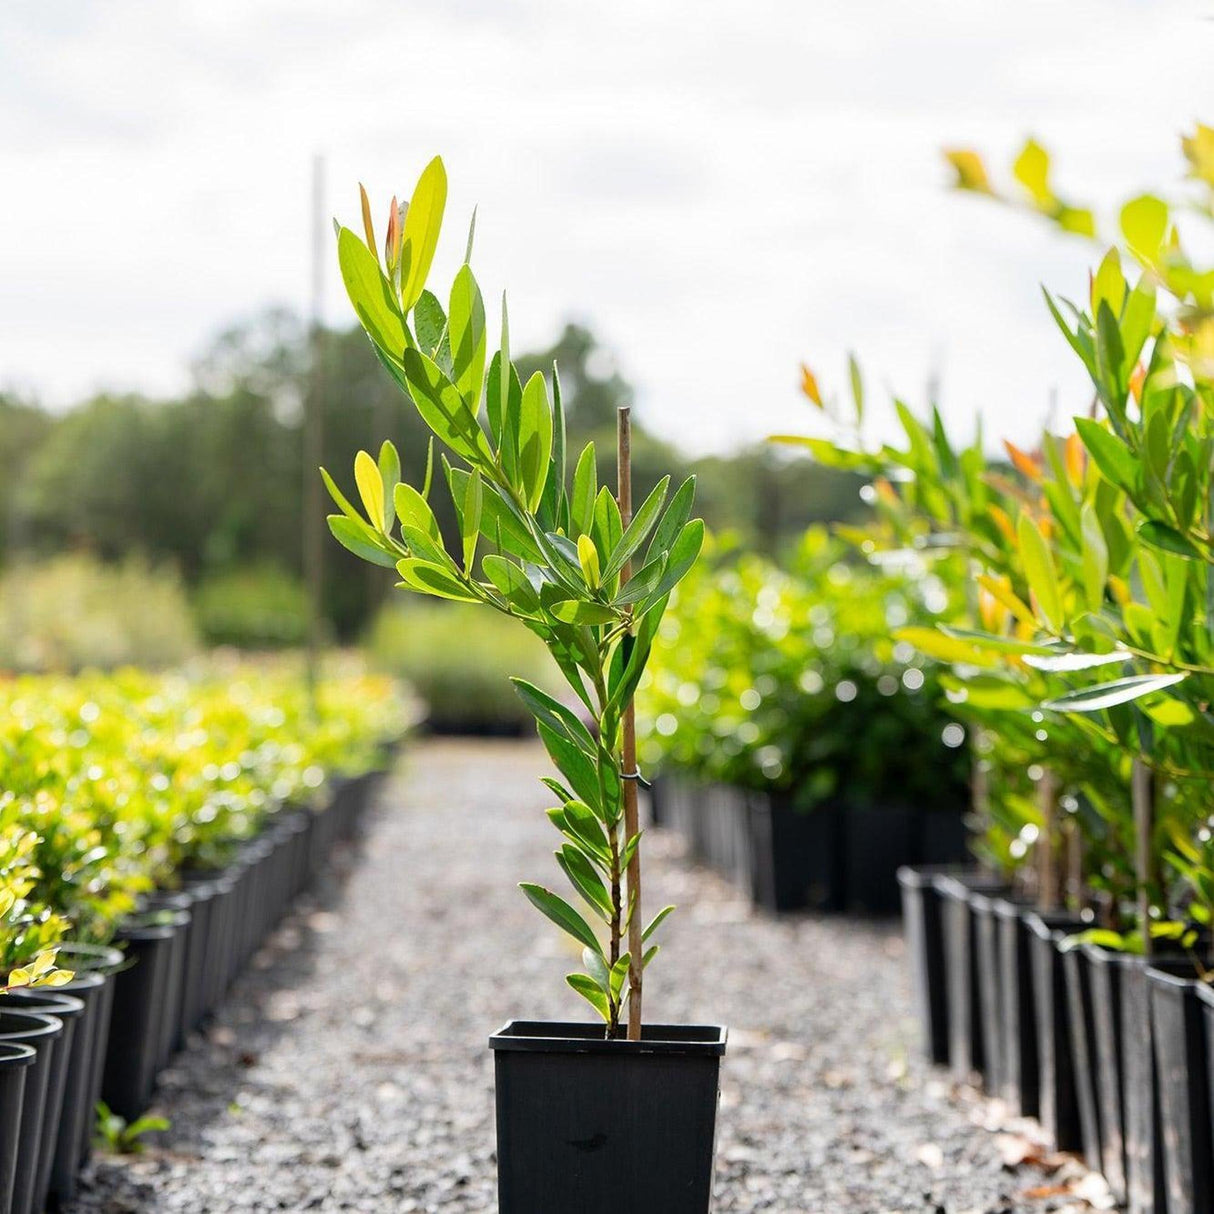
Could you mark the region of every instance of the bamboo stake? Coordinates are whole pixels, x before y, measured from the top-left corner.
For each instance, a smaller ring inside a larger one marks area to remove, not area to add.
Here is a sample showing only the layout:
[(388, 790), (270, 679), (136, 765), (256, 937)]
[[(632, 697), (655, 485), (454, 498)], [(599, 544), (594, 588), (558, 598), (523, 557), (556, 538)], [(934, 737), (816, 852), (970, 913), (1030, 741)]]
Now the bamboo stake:
[[(642, 1011), (643, 942), (641, 869), (640, 850), (638, 846), (633, 851), (627, 868), (627, 885), (629, 916), (628, 946), (629, 950), (629, 976), (628, 1040), (639, 1041), (641, 1037)], [(631, 698), (623, 710), (622, 725), (624, 822), (626, 842), (638, 833), (637, 761), (634, 705)], [(632, 516), (631, 451), (630, 406), (621, 406), (618, 410), (617, 434), (618, 444), (618, 503), (624, 528), (630, 523)], [(621, 570), (621, 583), (631, 577), (631, 560)]]
[(1038, 802), (1042, 818), (1041, 836), (1038, 842), (1038, 905), (1040, 910), (1049, 912), (1058, 909), (1058, 892), (1059, 886), (1056, 851), (1058, 830), (1057, 782), (1050, 769), (1045, 769), (1037, 783)]
[(1150, 958), (1152, 951), (1150, 928), (1150, 888), (1153, 877), (1152, 848), (1153, 824), (1153, 785), (1151, 771), (1141, 759), (1136, 757), (1133, 764), (1131, 780), (1131, 793), (1136, 839), (1137, 911), (1145, 958)]

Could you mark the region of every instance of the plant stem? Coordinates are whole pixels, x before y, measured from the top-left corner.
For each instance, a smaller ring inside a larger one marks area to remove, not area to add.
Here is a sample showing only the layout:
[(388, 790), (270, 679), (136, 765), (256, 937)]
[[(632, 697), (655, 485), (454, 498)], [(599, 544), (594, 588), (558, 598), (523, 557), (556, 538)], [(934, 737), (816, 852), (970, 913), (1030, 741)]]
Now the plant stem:
[[(632, 850), (627, 872), (629, 968), (628, 1040), (640, 1041), (642, 1021), (643, 928), (642, 921), (641, 857), (639, 845)], [(637, 791), (635, 709), (631, 696), (622, 711), (623, 789), (625, 845), (639, 833)], [(622, 524), (626, 529), (632, 518), (631, 449), (630, 408), (622, 405), (618, 411), (618, 501)], [(631, 560), (621, 570), (621, 584), (631, 576)]]
[(1037, 783), (1038, 802), (1042, 818), (1041, 835), (1038, 845), (1038, 908), (1047, 912), (1058, 910), (1058, 890), (1057, 853), (1058, 834), (1057, 811), (1057, 782), (1050, 769), (1045, 769)]
[(1131, 779), (1131, 795), (1136, 832), (1137, 910), (1144, 957), (1150, 958), (1152, 951), (1150, 928), (1150, 892), (1154, 874), (1152, 859), (1153, 815), (1153, 782), (1150, 768), (1136, 755), (1133, 765)]

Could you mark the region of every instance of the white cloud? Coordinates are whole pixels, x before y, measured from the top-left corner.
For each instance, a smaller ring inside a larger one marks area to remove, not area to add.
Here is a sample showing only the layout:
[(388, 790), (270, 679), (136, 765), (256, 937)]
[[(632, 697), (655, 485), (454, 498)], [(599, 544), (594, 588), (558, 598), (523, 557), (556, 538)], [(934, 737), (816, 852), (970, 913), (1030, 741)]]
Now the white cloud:
[[(981, 407), (990, 433), (1028, 437), (1056, 387), (1062, 411), (1083, 407), (1084, 386), (1040, 304), (1039, 281), (1079, 292), (1093, 253), (1021, 218), (947, 193), (938, 150), (947, 143), (976, 143), (1003, 159), (1030, 130), (1056, 149), (1063, 183), (1099, 200), (1175, 178), (1177, 133), (1199, 115), (1212, 26), (1192, 5), (1121, 0), (1068, 4), (950, 0), (911, 7), (887, 0), (834, 4), (755, 0), (745, 6), (621, 0), (608, 8), (541, 0), (467, 0), (443, 5), (307, 0), (128, 2), (116, 5), (10, 6), (0, 14), (0, 129), (5, 187), (0, 196), (0, 378), (64, 403), (100, 385), (174, 391), (210, 332), (273, 301), (307, 305), (310, 155), (326, 151), (333, 208), (352, 220), (360, 177), (380, 199), (407, 187), (429, 154), (442, 150), (452, 177), (449, 242), (436, 281), (453, 269), (472, 204), (479, 203), (477, 272), (490, 293), (509, 285), (515, 345), (547, 341), (567, 315), (588, 318), (616, 349), (651, 425), (696, 446), (718, 446), (809, 422), (795, 391), (797, 360), (808, 357), (826, 380), (841, 383), (846, 349), (858, 350), (871, 380), (919, 399), (929, 374), (940, 372), (946, 412), (961, 425)], [(347, 306), (330, 271), (327, 317), (342, 321)]]

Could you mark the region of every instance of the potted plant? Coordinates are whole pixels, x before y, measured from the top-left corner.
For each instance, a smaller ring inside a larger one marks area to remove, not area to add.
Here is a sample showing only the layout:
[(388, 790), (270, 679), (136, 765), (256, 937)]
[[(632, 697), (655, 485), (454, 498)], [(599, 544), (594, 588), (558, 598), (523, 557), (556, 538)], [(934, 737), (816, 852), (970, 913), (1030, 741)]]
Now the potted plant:
[[(347, 227), (337, 226), (338, 262), (352, 305), (386, 371), (413, 403), (433, 434), (425, 479), (419, 487), (401, 480), (399, 453), (386, 441), (375, 459), (360, 451), (354, 470), (362, 512), (321, 471), (340, 512), (328, 518), (333, 535), (358, 557), (398, 571), (404, 590), (495, 609), (541, 638), (555, 662), (579, 711), (523, 679), (514, 681), (558, 774), (543, 781), (557, 802), (547, 813), (560, 838), (555, 857), (582, 908), (542, 884), (522, 883), (525, 896), (577, 945), (584, 965), (566, 980), (600, 1017), (597, 1024), (511, 1021), (490, 1039), (496, 1057), (499, 1198), (502, 1214), (614, 1214), (625, 1199), (631, 1214), (704, 1214), (710, 1203), (718, 1077), (726, 1032), (716, 1026), (673, 1026), (642, 1022), (643, 972), (658, 949), (652, 938), (670, 907), (643, 921), (633, 698), (671, 591), (692, 567), (703, 543), (703, 523), (692, 519), (693, 479), (671, 494), (665, 477), (632, 513), (629, 411), (619, 411), (619, 495), (597, 484), (594, 447), (588, 443), (568, 480), (559, 377), (536, 373), (523, 385), (511, 361), (504, 300), (499, 351), (489, 360), (485, 307), (467, 255), (454, 278), (447, 309), (425, 286), (441, 226), (447, 191), (445, 169), (437, 157), (424, 169), (407, 207), (391, 206), (382, 250), (374, 233), (366, 191), (361, 192), (365, 240)], [(441, 448), (441, 477), (455, 505), (460, 541), (450, 553), (427, 500), (434, 489), (434, 440)]]

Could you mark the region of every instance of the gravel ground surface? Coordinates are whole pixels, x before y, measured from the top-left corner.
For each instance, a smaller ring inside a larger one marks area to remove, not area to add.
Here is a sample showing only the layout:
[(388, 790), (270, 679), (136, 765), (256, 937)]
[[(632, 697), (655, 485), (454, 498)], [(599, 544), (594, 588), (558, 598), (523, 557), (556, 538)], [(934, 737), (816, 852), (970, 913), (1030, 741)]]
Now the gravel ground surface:
[[(256, 1210), (490, 1214), (496, 1209), (490, 1032), (512, 1016), (584, 1018), (562, 979), (571, 959), (559, 938), (514, 889), (518, 879), (556, 880), (539, 748), (531, 744), (427, 742), (414, 747), (397, 777), (385, 787), (363, 854), (282, 928), (235, 988), (223, 1013), (162, 1078), (159, 1106), (174, 1122), (166, 1142), (131, 1160), (100, 1158), (87, 1173), (69, 1214), (175, 1211), (209, 1214)], [(675, 902), (682, 908), (663, 928), (664, 949), (645, 986), (651, 1018), (729, 1025), (718, 1138), (716, 1214), (886, 1214), (1012, 1214), (1089, 1208), (1059, 1191), (1083, 1175), (1073, 1161), (1043, 1159), (1017, 1124), (1000, 1124), (999, 1109), (918, 1065), (901, 938), (896, 925), (796, 917), (778, 921), (756, 915), (717, 877), (682, 864), (677, 842), (655, 831), (647, 851), (647, 905)]]

